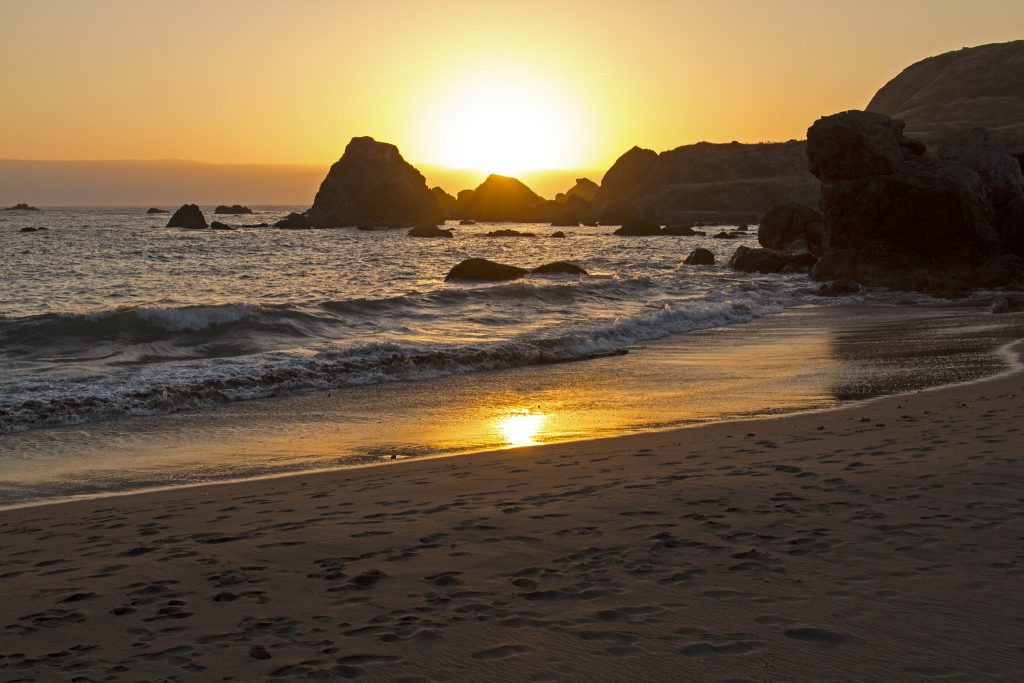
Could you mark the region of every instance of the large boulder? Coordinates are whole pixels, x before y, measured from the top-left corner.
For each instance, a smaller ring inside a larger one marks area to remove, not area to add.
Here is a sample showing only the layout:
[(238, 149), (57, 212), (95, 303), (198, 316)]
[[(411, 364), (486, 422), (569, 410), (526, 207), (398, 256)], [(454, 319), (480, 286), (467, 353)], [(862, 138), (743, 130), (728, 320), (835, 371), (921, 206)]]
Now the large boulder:
[(683, 263), (686, 265), (714, 265), (715, 261), (714, 255), (710, 250), (703, 248), (695, 248), (686, 258)]
[(592, 203), (599, 189), (599, 185), (587, 178), (577, 178), (574, 186), (564, 193), (559, 193), (556, 197), (557, 203), (565, 203), (575, 197), (588, 203)]
[(514, 266), (498, 263), (482, 258), (473, 258), (462, 261), (452, 268), (444, 280), (489, 281), (504, 281), (520, 279), (528, 272), (524, 269)]
[(758, 242), (765, 248), (777, 250), (785, 250), (793, 248), (801, 239), (812, 253), (820, 253), (824, 235), (824, 217), (822, 213), (813, 208), (793, 203), (788, 203), (769, 210), (762, 219), (758, 231)]
[(481, 221), (537, 222), (542, 220), (547, 208), (545, 200), (520, 181), (514, 178), (493, 174), (471, 192), (460, 192), (457, 201), (457, 215), (461, 218), (466, 218)]
[(453, 232), (449, 229), (444, 229), (434, 225), (415, 226), (407, 232), (408, 236), (412, 237), (427, 238), (431, 238), (440, 237), (449, 238), (453, 237)]
[(172, 215), (166, 227), (173, 228), (196, 229), (205, 229), (209, 227), (205, 218), (199, 207), (195, 204), (187, 204), (182, 206)]
[(967, 128), (980, 127), (987, 129), (1016, 156), (1024, 155), (1024, 39), (1011, 42), (992, 44), (958, 50), (927, 58), (908, 67), (878, 91), (867, 106), (868, 111), (883, 113), (905, 121), (908, 135), (918, 138), (933, 147), (949, 136)]
[(807, 150), (810, 172), (823, 181), (836, 180), (847, 180), (892, 173), (909, 156), (921, 156), (925, 150), (923, 145), (903, 136), (904, 123), (882, 114), (859, 111), (849, 111), (818, 119), (808, 131), (808, 145)]
[(1002, 206), (1024, 194), (1024, 177), (1018, 160), (1007, 151), (1006, 147), (987, 130), (980, 128), (974, 128), (952, 134), (943, 141), (936, 152), (939, 158), (965, 166), (977, 172), (981, 178), (985, 192), (994, 206)]
[(626, 221), (617, 229), (612, 234), (622, 236), (654, 236), (662, 234), (662, 226), (656, 222), (645, 219), (633, 219), (635, 220)]
[(288, 217), (284, 226), (280, 222), (277, 227), (336, 227), (366, 225), (401, 227), (440, 223), (443, 219), (437, 200), (428, 188), (422, 174), (404, 160), (395, 145), (379, 142), (369, 137), (356, 137), (349, 142), (340, 160), (333, 165), (322, 183), (311, 208), (302, 214), (303, 219)]
[(728, 262), (729, 267), (742, 272), (755, 273), (805, 272), (818, 260), (812, 255), (806, 252), (798, 253), (791, 253), (768, 249), (739, 246)]

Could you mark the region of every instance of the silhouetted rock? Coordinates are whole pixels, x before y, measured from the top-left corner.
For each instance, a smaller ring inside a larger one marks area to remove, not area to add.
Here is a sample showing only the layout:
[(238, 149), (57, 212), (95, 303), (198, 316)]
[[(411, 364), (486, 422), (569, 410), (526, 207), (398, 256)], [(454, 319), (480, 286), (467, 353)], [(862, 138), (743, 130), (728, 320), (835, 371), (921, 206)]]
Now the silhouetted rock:
[(661, 230), (661, 234), (668, 236), (696, 236), (697, 234), (689, 225), (671, 225), (670, 226), (666, 226)]
[(833, 297), (853, 294), (858, 293), (861, 289), (860, 284), (853, 280), (848, 278), (841, 278), (829, 283), (822, 284), (817, 293), (822, 296)]
[(537, 274), (560, 274), (583, 275), (588, 275), (587, 271), (581, 267), (571, 263), (563, 261), (558, 261), (533, 268), (531, 272)]
[(247, 207), (237, 204), (229, 206), (225, 205), (218, 205), (215, 209), (214, 214), (220, 214), (238, 215), (247, 214), (253, 214), (252, 210)]
[(146, 213), (149, 214), (164, 214), (169, 213), (169, 211), (157, 208), (149, 208)]
[(661, 234), (662, 226), (655, 222), (642, 219), (623, 222), (621, 226), (613, 232), (614, 235), (625, 236), (655, 236)]
[(449, 238), (453, 237), (453, 232), (449, 229), (443, 229), (433, 225), (426, 225), (411, 228), (407, 234), (412, 237), (430, 238), (435, 237), (442, 237)]
[(226, 224), (222, 222), (218, 221), (212, 221), (209, 226), (211, 229), (224, 230), (236, 230), (239, 228), (237, 226)]
[(758, 229), (758, 242), (765, 248), (783, 251), (794, 247), (802, 239), (807, 250), (820, 255), (824, 233), (824, 215), (812, 208), (792, 203), (788, 203), (769, 210), (762, 219)]
[(755, 272), (763, 273), (798, 272), (804, 271), (813, 266), (816, 260), (814, 256), (808, 253), (791, 253), (761, 248), (755, 248), (739, 246), (727, 265), (737, 270), (750, 273)]
[(888, 123), (883, 115), (864, 116), (862, 112), (849, 112), (825, 118), (811, 126), (808, 136), (808, 152), (814, 170), (821, 175), (826, 232), (823, 255), (811, 274), (819, 281), (849, 277), (865, 285), (925, 291), (959, 290), (979, 281), (982, 266), (999, 252), (994, 210), (977, 171), (955, 162), (917, 155), (915, 148), (905, 144), (900, 122)]
[(459, 225), (465, 226), (469, 226), (476, 225), (476, 221), (468, 219), (464, 219), (459, 221)]
[(298, 213), (290, 213), (283, 219), (274, 224), (274, 227), (286, 229), (308, 229), (312, 227), (311, 221), (305, 215)]
[(592, 222), (595, 218), (595, 209), (586, 199), (574, 195), (569, 197), (559, 204), (552, 208), (551, 225), (558, 227), (576, 227), (583, 223)]
[(937, 150), (938, 157), (967, 167), (978, 173), (987, 196), (994, 206), (999, 207), (1015, 199), (1024, 193), (1024, 179), (1019, 162), (989, 131), (979, 128), (974, 128), (952, 134), (944, 140)]
[(41, 231), (45, 231), (49, 230), (45, 227), (24, 227), (19, 230), (20, 233), (32, 233)]
[(713, 265), (715, 262), (714, 254), (708, 249), (697, 247), (686, 258), (683, 263), (686, 265)]
[(541, 222), (546, 208), (546, 201), (516, 178), (492, 174), (472, 192), (460, 192), (457, 202), (457, 213), (460, 217), (483, 221)]
[(303, 220), (290, 216), (278, 223), (278, 227), (294, 228), (307, 227), (319, 227), (323, 228), (368, 225), (395, 227), (407, 227), (430, 223), (435, 224), (442, 222), (442, 213), (422, 174), (403, 159), (396, 146), (380, 142), (368, 137), (356, 137), (349, 142), (341, 159), (333, 165), (319, 188), (311, 208), (302, 214)]
[(450, 218), (455, 217), (457, 201), (455, 197), (447, 193), (440, 187), (433, 187), (430, 191), (434, 197), (443, 218)]
[(185, 204), (180, 207), (172, 216), (166, 227), (193, 229), (204, 229), (208, 227), (206, 220), (202, 212), (196, 204)]
[(555, 238), (566, 238), (566, 234), (562, 231), (557, 231), (553, 233), (552, 233), (550, 237)]
[(451, 269), (445, 279), (446, 281), (454, 279), (472, 281), (504, 281), (522, 278), (528, 272), (522, 268), (498, 263), (480, 258), (471, 258), (461, 262)]
[(589, 204), (593, 202), (599, 188), (597, 184), (587, 178), (580, 178), (576, 180), (575, 185), (566, 192), (556, 195), (556, 202), (563, 203), (567, 202), (575, 197), (584, 201)]
[(717, 239), (735, 239), (736, 235), (732, 233), (725, 231), (721, 231), (713, 235), (712, 234), (712, 238)]
[(987, 129), (1016, 156), (1024, 155), (1024, 39), (1011, 42), (961, 49), (925, 59), (910, 66), (879, 90), (867, 107), (869, 111), (883, 113), (905, 121), (908, 134), (923, 141), (933, 148), (949, 136), (965, 129), (979, 127)]
[(40, 210), (36, 207), (31, 206), (25, 203), (19, 203), (11, 207), (7, 207), (3, 210), (10, 211), (38, 211)]
[(904, 124), (885, 115), (860, 111), (849, 111), (819, 119), (808, 131), (808, 155), (810, 172), (823, 181), (847, 180), (893, 173), (902, 162), (910, 156), (921, 156), (925, 151), (922, 145), (903, 136)]
[[(808, 172), (805, 142), (791, 141), (785, 143), (751, 144), (730, 143), (726, 144), (697, 143), (657, 154), (650, 150), (634, 148), (622, 156), (607, 172), (593, 201), (603, 224), (620, 224), (626, 216), (639, 215), (646, 211), (651, 218), (667, 224), (692, 224), (704, 216), (721, 215), (721, 223), (751, 222), (772, 206), (791, 201), (807, 204), (815, 203), (819, 194), (819, 182)], [(743, 218), (734, 217), (739, 212), (745, 214)]]
[(486, 237), (535, 237), (536, 233), (519, 231), (512, 229), (501, 229), (492, 231), (485, 234)]

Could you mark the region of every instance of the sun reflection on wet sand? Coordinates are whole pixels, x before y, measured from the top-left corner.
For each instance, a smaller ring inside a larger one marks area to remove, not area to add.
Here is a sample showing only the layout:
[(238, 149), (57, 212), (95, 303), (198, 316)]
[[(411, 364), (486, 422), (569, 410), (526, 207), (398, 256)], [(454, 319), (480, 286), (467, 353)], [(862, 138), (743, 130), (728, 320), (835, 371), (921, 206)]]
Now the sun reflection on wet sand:
[(545, 416), (537, 414), (513, 414), (499, 421), (496, 426), (503, 436), (507, 446), (512, 447), (527, 446), (536, 444), (535, 438), (539, 432), (545, 420)]

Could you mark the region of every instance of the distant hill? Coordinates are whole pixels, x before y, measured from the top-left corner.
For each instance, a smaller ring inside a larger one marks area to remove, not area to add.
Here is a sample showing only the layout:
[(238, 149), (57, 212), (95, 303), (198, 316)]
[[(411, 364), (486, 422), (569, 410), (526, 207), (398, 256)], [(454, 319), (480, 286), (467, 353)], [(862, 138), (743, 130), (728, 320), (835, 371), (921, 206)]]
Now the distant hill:
[(951, 131), (982, 126), (989, 130), (1020, 158), (1024, 155), (1024, 40), (961, 49), (928, 58), (911, 65), (880, 89), (867, 106), (868, 111), (883, 113), (906, 121), (908, 135), (924, 140), (930, 146)]

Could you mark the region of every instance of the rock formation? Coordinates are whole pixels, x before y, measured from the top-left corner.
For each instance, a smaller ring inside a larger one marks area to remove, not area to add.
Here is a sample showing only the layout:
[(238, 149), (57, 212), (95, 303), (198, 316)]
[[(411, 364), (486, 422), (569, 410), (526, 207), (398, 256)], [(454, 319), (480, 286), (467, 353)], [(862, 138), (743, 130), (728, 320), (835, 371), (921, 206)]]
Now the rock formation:
[(492, 174), (474, 190), (459, 192), (456, 211), (458, 217), (480, 221), (540, 222), (545, 220), (546, 207), (547, 202), (523, 183), (515, 178)]
[(714, 254), (709, 250), (704, 248), (695, 248), (686, 258), (683, 263), (686, 265), (713, 265), (715, 262)]
[(432, 225), (415, 226), (406, 233), (411, 237), (427, 238), (440, 237), (449, 238), (453, 237), (453, 232), (449, 229), (445, 229)]
[(322, 183), (311, 208), (301, 214), (292, 214), (277, 224), (279, 228), (360, 226), (405, 227), (441, 223), (442, 213), (422, 174), (404, 160), (396, 146), (376, 141), (369, 137), (356, 137), (349, 142), (341, 159), (333, 165)]
[(186, 204), (181, 206), (178, 210), (174, 212), (167, 225), (168, 228), (204, 229), (208, 228), (207, 222), (200, 208), (195, 204)]
[(38, 211), (40, 210), (36, 207), (31, 206), (25, 203), (19, 203), (11, 207), (7, 207), (3, 210), (10, 211)]
[(868, 111), (886, 114), (906, 122), (908, 135), (921, 139), (933, 149), (950, 135), (966, 129), (978, 127), (987, 129), (1020, 160), (1024, 157), (1024, 40), (962, 49), (925, 59), (910, 66), (879, 90), (867, 106)]
[(452, 268), (444, 280), (489, 281), (502, 281), (513, 280), (521, 278), (527, 273), (526, 269), (498, 263), (483, 258), (473, 258), (462, 261)]
[(792, 253), (760, 248), (753, 248), (745, 246), (739, 246), (727, 265), (742, 272), (754, 273), (805, 272), (813, 266), (817, 260), (814, 256), (807, 252), (799, 253)]
[(225, 205), (220, 205), (216, 206), (214, 213), (219, 214), (239, 215), (246, 214), (253, 214), (252, 210), (247, 207), (237, 204), (229, 206)]
[(457, 201), (455, 197), (449, 194), (437, 185), (430, 190), (435, 200), (443, 218), (451, 218), (455, 216), (456, 212)]
[(145, 212), (148, 214), (164, 214), (169, 213), (169, 211), (157, 208), (150, 208)]
[(599, 189), (599, 185), (587, 178), (578, 178), (574, 186), (564, 193), (560, 193), (555, 197), (555, 201), (559, 203), (565, 203), (574, 198), (581, 199), (589, 204), (593, 202), (596, 195)]
[(807, 170), (805, 143), (800, 140), (785, 143), (751, 144), (730, 143), (726, 144), (697, 143), (658, 154), (651, 150), (635, 147), (620, 157), (605, 175), (593, 200), (603, 224), (618, 224), (645, 215), (663, 223), (692, 225), (702, 221), (752, 222), (772, 206), (788, 202), (816, 204), (819, 193), (819, 183)]
[(581, 267), (575, 264), (563, 261), (558, 261), (533, 268), (530, 272), (537, 274), (559, 274), (582, 275), (588, 275), (587, 271)]
[(824, 216), (817, 210), (803, 205), (788, 203), (769, 210), (762, 219), (758, 229), (758, 241), (763, 247), (776, 250), (804, 249), (820, 255), (824, 231)]
[(973, 132), (956, 138), (942, 159), (924, 154), (924, 147), (903, 135), (904, 124), (882, 114), (852, 111), (819, 119), (808, 131), (808, 155), (812, 171), (822, 180), (822, 201), (825, 223), (824, 254), (813, 270), (815, 280), (852, 279), (864, 285), (937, 292), (1006, 284), (1021, 277), (1019, 259), (1006, 248), (997, 228), (1004, 223), (1021, 195), (1007, 201), (1007, 195), (1023, 181), (1007, 162), (1007, 155), (987, 134)]

